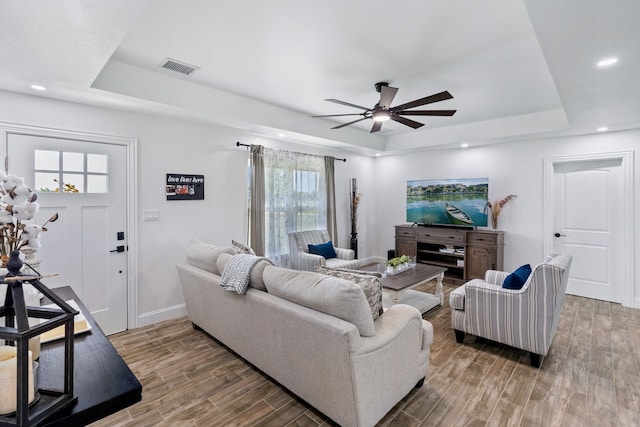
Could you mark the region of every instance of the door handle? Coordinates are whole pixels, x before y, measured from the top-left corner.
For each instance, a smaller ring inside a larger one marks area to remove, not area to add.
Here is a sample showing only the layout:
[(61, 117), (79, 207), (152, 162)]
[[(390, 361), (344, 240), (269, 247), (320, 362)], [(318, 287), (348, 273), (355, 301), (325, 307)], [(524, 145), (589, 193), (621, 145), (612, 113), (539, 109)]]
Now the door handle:
[(554, 237), (558, 238), (561, 237), (566, 237), (566, 235), (558, 233), (557, 231), (554, 235)]
[(121, 245), (122, 246), (117, 246), (116, 249), (110, 251), (111, 253), (116, 252), (116, 253), (120, 253), (125, 251), (125, 246)]

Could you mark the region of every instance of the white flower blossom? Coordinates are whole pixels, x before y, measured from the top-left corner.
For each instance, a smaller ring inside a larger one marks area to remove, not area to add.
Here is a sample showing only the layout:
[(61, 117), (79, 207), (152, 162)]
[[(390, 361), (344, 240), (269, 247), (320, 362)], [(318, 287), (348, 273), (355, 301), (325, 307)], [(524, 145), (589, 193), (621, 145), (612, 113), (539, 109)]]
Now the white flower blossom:
[(27, 221), (34, 219), (39, 207), (38, 203), (24, 203), (22, 204), (13, 206), (13, 213), (15, 218), (20, 220)]
[(25, 243), (24, 247), (28, 247), (33, 249), (37, 249), (41, 248), (40, 238), (40, 234), (42, 231), (42, 227), (38, 225), (33, 224), (29, 224), (24, 227), (22, 235), (22, 239)]
[(0, 224), (8, 224), (13, 223), (14, 219), (12, 213), (4, 208), (0, 208)]
[(58, 213), (53, 214), (42, 226), (24, 222), (34, 220), (40, 206), (35, 201), (38, 195), (25, 185), (22, 178), (5, 174), (0, 171), (0, 254), (4, 257), (9, 255), (12, 251), (27, 247), (38, 250), (41, 246), (40, 239), (41, 232), (46, 230), (44, 226), (58, 219)]

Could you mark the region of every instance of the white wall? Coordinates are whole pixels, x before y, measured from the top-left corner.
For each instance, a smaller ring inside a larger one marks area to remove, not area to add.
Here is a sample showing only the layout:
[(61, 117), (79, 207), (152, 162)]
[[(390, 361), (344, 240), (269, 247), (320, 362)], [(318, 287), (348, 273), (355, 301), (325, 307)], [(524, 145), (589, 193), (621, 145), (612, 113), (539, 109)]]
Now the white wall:
[[(543, 217), (543, 161), (545, 157), (633, 150), (640, 146), (640, 130), (587, 136), (539, 140), (466, 149), (418, 152), (405, 155), (371, 158), (336, 150), (332, 151), (261, 138), (226, 128), (83, 105), (0, 91), (0, 121), (13, 123), (137, 138), (139, 142), (137, 203), (138, 245), (138, 266), (137, 281), (138, 291), (137, 318), (134, 323), (139, 326), (183, 314), (183, 301), (174, 265), (183, 258), (186, 245), (193, 237), (219, 244), (227, 244), (232, 239), (246, 241), (246, 179), (247, 151), (234, 147), (237, 141), (317, 154), (326, 154), (348, 158), (347, 163), (336, 162), (336, 200), (338, 207), (339, 244), (348, 248), (349, 230), (349, 178), (358, 178), (359, 190), (364, 195), (359, 210), (359, 257), (386, 256), (386, 251), (394, 247), (394, 225), (405, 223), (405, 186), (408, 179), (472, 177), (489, 177), (491, 200), (513, 193), (519, 197), (507, 205), (500, 219), (499, 228), (506, 231), (505, 269), (512, 269), (525, 262), (535, 262), (543, 257), (542, 221)], [(165, 173), (189, 173), (205, 175), (205, 201), (165, 201), (164, 188)], [(142, 211), (150, 209), (160, 210), (160, 221), (142, 222)], [(640, 213), (640, 186), (635, 175), (634, 210)], [(640, 231), (635, 229), (634, 247), (640, 243)], [(640, 288), (636, 279), (634, 295), (640, 295)], [(636, 261), (635, 272), (640, 271), (640, 261)], [(639, 161), (636, 155), (634, 162), (637, 170)]]
[[(370, 178), (373, 165), (371, 159), (340, 151), (331, 151), (261, 138), (226, 128), (102, 108), (0, 91), (0, 121), (10, 123), (138, 138), (138, 171), (137, 206), (138, 247), (129, 249), (137, 251), (138, 259), (137, 283), (137, 318), (129, 324), (140, 326), (184, 314), (183, 300), (174, 265), (183, 259), (186, 246), (191, 239), (195, 238), (221, 245), (230, 245), (231, 239), (246, 241), (246, 186), (248, 151), (235, 147), (236, 141), (248, 144), (257, 144), (316, 154), (325, 154), (348, 158), (347, 163), (336, 162), (336, 185), (340, 239), (343, 247), (348, 247), (349, 219), (349, 196), (348, 177), (362, 178), (363, 193), (372, 191)], [(205, 201), (166, 201), (164, 186), (166, 173), (204, 174), (205, 178)], [(159, 222), (142, 222), (142, 211), (159, 209)], [(361, 241), (361, 258), (370, 255), (368, 236)], [(360, 227), (370, 228), (373, 218), (366, 214)], [(362, 202), (363, 211), (371, 211), (368, 206), (374, 200), (370, 197)]]
[[(394, 225), (405, 224), (406, 194), (406, 181), (414, 179), (477, 177), (489, 177), (489, 200), (499, 199), (509, 194), (517, 194), (518, 198), (513, 200), (506, 205), (501, 214), (498, 229), (505, 231), (505, 270), (512, 270), (525, 263), (536, 263), (544, 258), (543, 236), (543, 165), (545, 157), (551, 157), (636, 150), (640, 145), (640, 130), (575, 137), (553, 138), (472, 148), (422, 152), (403, 155), (376, 158), (374, 170), (376, 195), (375, 208), (375, 221), (378, 238), (375, 243), (378, 256), (386, 254), (387, 249), (394, 248)], [(634, 212), (640, 212), (640, 187), (636, 174), (634, 180)], [(640, 247), (640, 227), (635, 227), (634, 246)], [(636, 278), (634, 282), (634, 294), (637, 299), (640, 294), (640, 286)], [(640, 260), (635, 259), (634, 272), (640, 271)], [(634, 169), (639, 170), (639, 158), (634, 156)], [(630, 231), (634, 224), (628, 224)]]

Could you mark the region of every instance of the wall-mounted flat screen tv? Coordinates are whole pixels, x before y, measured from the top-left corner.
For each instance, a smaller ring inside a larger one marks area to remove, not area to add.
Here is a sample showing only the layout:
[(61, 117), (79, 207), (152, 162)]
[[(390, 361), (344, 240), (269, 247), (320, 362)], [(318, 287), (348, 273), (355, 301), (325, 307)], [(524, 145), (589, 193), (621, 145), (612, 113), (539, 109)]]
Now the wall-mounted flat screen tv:
[(407, 194), (406, 217), (407, 222), (429, 225), (487, 226), (488, 216), (487, 202), (488, 198), (488, 178), (464, 178), (456, 179), (407, 180)]

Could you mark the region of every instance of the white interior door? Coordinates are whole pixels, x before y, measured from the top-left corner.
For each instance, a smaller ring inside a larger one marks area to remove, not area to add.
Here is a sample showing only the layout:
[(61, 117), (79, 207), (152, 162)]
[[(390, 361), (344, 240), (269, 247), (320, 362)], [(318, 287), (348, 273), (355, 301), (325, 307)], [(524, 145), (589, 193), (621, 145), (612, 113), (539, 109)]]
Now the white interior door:
[(624, 183), (621, 157), (583, 161), (567, 162), (554, 165), (553, 252), (571, 254), (573, 258), (567, 293), (597, 299), (622, 303), (625, 291), (622, 273), (624, 269), (624, 253), (622, 249), (623, 219), (623, 193)]
[[(8, 173), (24, 178), (25, 184), (37, 192), (40, 208), (35, 222), (41, 226), (55, 211), (59, 213), (59, 220), (46, 226), (47, 231), (41, 235), (42, 248), (37, 252), (41, 262), (39, 271), (43, 274), (59, 273), (58, 277), (47, 278), (44, 283), (51, 288), (70, 285), (91, 312), (103, 331), (108, 334), (127, 329), (128, 302), (127, 275), (127, 184), (126, 180), (127, 148), (121, 145), (55, 138), (35, 135), (9, 134), (7, 138)], [(123, 252), (117, 252), (118, 245), (123, 248)]]

